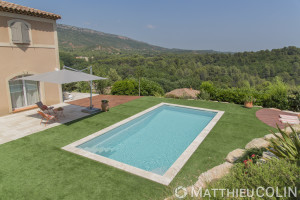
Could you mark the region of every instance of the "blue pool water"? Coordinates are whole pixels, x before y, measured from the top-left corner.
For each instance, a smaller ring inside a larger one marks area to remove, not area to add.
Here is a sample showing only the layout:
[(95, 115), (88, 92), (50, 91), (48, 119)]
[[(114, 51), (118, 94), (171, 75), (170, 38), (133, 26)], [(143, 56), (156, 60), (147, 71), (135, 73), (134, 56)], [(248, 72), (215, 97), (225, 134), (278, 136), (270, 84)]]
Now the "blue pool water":
[(96, 154), (136, 167), (148, 171), (161, 175), (164, 175), (165, 173), (192, 142), (213, 118), (216, 114), (216, 112), (204, 111), (200, 110), (167, 105), (163, 105), (145, 114), (122, 125), (107, 132), (106, 133), (78, 146), (77, 147)]

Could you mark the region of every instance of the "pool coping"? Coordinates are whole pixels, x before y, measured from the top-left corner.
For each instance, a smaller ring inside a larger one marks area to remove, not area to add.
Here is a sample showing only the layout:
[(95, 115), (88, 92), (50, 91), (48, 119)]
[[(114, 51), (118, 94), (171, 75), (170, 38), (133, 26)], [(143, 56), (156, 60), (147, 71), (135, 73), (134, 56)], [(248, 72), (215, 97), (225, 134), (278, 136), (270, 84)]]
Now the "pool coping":
[[(221, 118), (225, 111), (214, 110), (210, 109), (195, 107), (188, 106), (175, 104), (165, 103), (161, 103), (154, 106), (132, 116), (101, 130), (83, 138), (61, 148), (62, 149), (91, 159), (114, 167), (125, 171), (144, 178), (149, 179), (155, 182), (165, 185), (169, 185), (174, 178), (181, 169), (192, 155), (219, 120)], [(76, 147), (92, 139), (126, 123), (134, 119), (163, 105), (167, 105), (180, 107), (201, 110), (215, 112), (217, 113), (211, 121), (207, 125), (198, 135), (187, 148), (178, 158), (163, 176), (129, 165), (100, 155), (95, 154)]]

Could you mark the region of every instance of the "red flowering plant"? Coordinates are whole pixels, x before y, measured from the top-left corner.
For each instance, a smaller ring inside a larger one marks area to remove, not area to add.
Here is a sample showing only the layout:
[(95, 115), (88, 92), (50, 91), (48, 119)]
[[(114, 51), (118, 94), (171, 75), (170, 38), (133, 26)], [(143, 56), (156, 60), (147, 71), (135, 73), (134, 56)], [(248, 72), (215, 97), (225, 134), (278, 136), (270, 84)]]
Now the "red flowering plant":
[(254, 164), (261, 158), (264, 151), (266, 151), (266, 149), (265, 148), (259, 149), (256, 148), (252, 149), (248, 149), (243, 155), (243, 156), (236, 160), (235, 163), (246, 163), (246, 161), (249, 162), (247, 161), (254, 163)]
[(256, 163), (256, 162), (258, 158), (259, 157), (254, 154), (253, 155), (252, 153), (251, 158), (249, 158), (243, 161), (243, 164), (244, 162), (246, 169), (248, 167), (249, 163)]
[(247, 175), (248, 176), (250, 176), (249, 172), (252, 170), (250, 169), (252, 165), (257, 163), (257, 161), (261, 158), (264, 151), (268, 151), (264, 148), (253, 148), (251, 149), (247, 149), (241, 157), (237, 159), (234, 163), (243, 163), (243, 165), (241, 165), (243, 169), (243, 173)]
[(246, 160), (244, 160), (245, 167), (247, 168), (250, 163), (252, 163), (254, 162), (250, 159)]
[(251, 174), (248, 174), (248, 171), (251, 166), (252, 165), (256, 163), (258, 159), (259, 160), (261, 157), (261, 156), (253, 154), (252, 154), (250, 158), (249, 156), (247, 160), (246, 158), (243, 162), (244, 164), (244, 172), (247, 176), (247, 174), (249, 175)]
[(245, 165), (246, 169), (248, 167), (249, 163), (251, 163), (255, 164), (257, 161), (258, 159), (259, 161), (260, 156), (254, 155), (256, 154), (252, 154), (250, 158), (248, 157), (249, 158), (243, 161)]

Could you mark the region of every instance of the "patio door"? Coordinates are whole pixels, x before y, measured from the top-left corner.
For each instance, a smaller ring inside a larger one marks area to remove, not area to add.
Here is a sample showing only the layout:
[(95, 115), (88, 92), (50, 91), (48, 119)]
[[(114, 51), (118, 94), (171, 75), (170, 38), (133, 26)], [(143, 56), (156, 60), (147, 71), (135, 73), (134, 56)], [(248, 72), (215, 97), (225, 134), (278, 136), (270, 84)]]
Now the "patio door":
[(18, 76), (16, 77), (15, 77), (9, 81), (10, 94), (11, 98), (12, 106), (13, 109), (20, 108), (28, 106), (33, 105), (37, 102), (40, 101), (39, 86), (39, 82), (34, 81), (22, 80), (15, 80), (24, 76)]

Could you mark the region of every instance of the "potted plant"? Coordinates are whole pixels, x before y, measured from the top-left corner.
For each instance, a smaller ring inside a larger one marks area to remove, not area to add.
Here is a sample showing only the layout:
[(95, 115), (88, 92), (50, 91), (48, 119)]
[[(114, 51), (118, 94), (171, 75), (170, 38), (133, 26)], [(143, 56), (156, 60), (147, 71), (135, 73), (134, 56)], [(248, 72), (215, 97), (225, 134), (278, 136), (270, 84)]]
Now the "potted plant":
[(109, 101), (107, 100), (102, 100), (101, 103), (102, 101), (101, 107), (103, 112), (105, 112), (109, 111), (109, 103), (108, 105)]
[(253, 103), (257, 100), (251, 96), (246, 96), (244, 100), (244, 106), (247, 108), (252, 108), (253, 107)]

